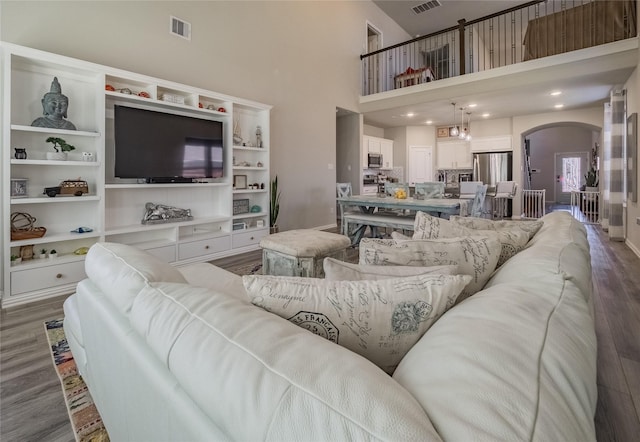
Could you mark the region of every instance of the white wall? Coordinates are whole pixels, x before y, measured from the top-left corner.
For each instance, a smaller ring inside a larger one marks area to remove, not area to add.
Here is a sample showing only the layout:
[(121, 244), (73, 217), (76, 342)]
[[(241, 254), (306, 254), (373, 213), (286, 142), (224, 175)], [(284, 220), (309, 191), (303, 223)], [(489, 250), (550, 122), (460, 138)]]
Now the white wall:
[(362, 140), (362, 115), (354, 113), (336, 118), (336, 182), (350, 182), (352, 185), (352, 190), (354, 194), (361, 194), (362, 172), (361, 162), (362, 154), (360, 156)]
[[(99, 1), (1, 1), (0, 6), (0, 39), (6, 41), (253, 100), (273, 105), (271, 124), (271, 159), (272, 175), (278, 175), (282, 190), (280, 229), (308, 228), (335, 224), (335, 193), (336, 171), (328, 165), (336, 165), (336, 107), (358, 112), (361, 73), (359, 56), (366, 49), (366, 21), (383, 31), (385, 45), (406, 41), (410, 37), (370, 1), (310, 2), (238, 1), (149, 1), (127, 2)], [(170, 14), (192, 23), (193, 31), (191, 42), (168, 34)]]
[[(523, 177), (523, 140), (524, 136), (529, 134), (534, 128), (540, 128), (548, 126), (572, 125), (576, 123), (581, 123), (593, 126), (601, 129), (603, 125), (603, 108), (601, 106), (593, 108), (552, 112), (543, 114), (538, 114), (515, 117), (512, 120), (513, 166), (513, 178), (519, 185), (522, 189)], [(513, 207), (513, 213), (517, 214), (521, 213), (521, 201), (519, 198), (514, 200)]]
[[(590, 161), (591, 150), (593, 146), (594, 132), (588, 127), (573, 125), (546, 128), (534, 132), (526, 137), (530, 140), (531, 152), (531, 167), (540, 172), (532, 174), (531, 184), (533, 189), (539, 190), (546, 189), (546, 201), (555, 201), (555, 153), (587, 152)], [(582, 177), (588, 171), (582, 170)], [(597, 139), (601, 138), (599, 134)]]

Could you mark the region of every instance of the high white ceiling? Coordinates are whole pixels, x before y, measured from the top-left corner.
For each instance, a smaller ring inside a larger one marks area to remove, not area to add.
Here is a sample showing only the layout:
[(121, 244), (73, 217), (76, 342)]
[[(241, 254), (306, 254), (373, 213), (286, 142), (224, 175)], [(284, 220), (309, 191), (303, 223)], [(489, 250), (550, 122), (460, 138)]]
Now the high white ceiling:
[[(597, 106), (607, 101), (611, 88), (624, 84), (638, 63), (638, 40), (634, 39), (560, 55), (530, 61), (507, 67), (442, 80), (361, 98), (361, 110), (365, 123), (382, 128), (426, 124), (427, 119), (435, 126), (454, 124), (452, 102), (457, 103), (456, 108), (477, 104), (473, 109), (465, 109), (465, 113), (471, 111), (471, 122), (484, 118), (496, 119), (514, 116), (553, 112), (555, 104), (563, 104), (562, 111)], [(373, 0), (380, 7), (411, 35), (431, 33), (455, 23), (461, 18), (471, 20), (527, 2), (498, 0), (493, 1), (441, 0), (442, 5), (417, 16), (410, 9), (423, 1), (393, 1)], [(553, 97), (549, 94), (556, 90), (562, 91), (562, 95)], [(460, 113), (457, 109), (457, 124), (460, 124)], [(408, 117), (407, 113), (413, 113), (414, 117)], [(482, 117), (487, 112), (490, 117)]]

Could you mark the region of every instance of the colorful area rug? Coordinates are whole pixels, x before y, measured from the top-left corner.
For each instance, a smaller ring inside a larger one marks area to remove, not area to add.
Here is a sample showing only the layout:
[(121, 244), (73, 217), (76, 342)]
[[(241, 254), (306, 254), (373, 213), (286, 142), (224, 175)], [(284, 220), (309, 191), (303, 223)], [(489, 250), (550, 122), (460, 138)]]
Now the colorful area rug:
[(45, 328), (52, 355), (52, 359), (61, 384), (70, 419), (76, 440), (80, 442), (105, 442), (110, 440), (101, 418), (98, 412), (85, 383), (77, 371), (77, 366), (69, 349), (63, 327), (63, 319), (45, 321)]

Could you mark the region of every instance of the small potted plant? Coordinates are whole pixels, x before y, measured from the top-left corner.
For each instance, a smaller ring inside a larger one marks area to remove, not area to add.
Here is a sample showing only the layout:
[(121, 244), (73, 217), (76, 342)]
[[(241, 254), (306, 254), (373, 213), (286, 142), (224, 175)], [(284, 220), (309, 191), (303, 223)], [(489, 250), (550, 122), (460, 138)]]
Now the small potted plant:
[(54, 249), (52, 249), (49, 253), (49, 258), (52, 259), (58, 258), (57, 257), (58, 255), (56, 250)]
[(39, 258), (42, 259), (46, 258), (47, 254), (47, 250), (44, 248), (42, 248), (39, 253)]
[(52, 143), (54, 148), (55, 152), (47, 152), (46, 156), (48, 160), (59, 160), (63, 161), (67, 159), (67, 152), (75, 150), (75, 146), (68, 144), (64, 139), (55, 137), (47, 137), (46, 142)]
[(15, 265), (19, 264), (22, 260), (22, 258), (16, 255), (11, 255), (10, 259), (11, 261), (11, 265)]

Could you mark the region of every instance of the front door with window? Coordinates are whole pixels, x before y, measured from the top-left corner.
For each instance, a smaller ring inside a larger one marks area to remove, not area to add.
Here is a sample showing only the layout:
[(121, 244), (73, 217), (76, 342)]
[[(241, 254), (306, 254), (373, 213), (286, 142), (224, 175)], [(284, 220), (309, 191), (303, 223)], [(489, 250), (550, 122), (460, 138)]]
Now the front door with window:
[(572, 152), (570, 153), (560, 153), (556, 154), (555, 163), (555, 200), (556, 204), (570, 204), (570, 196), (572, 191), (579, 191), (584, 182), (584, 175), (587, 170), (588, 152)]

